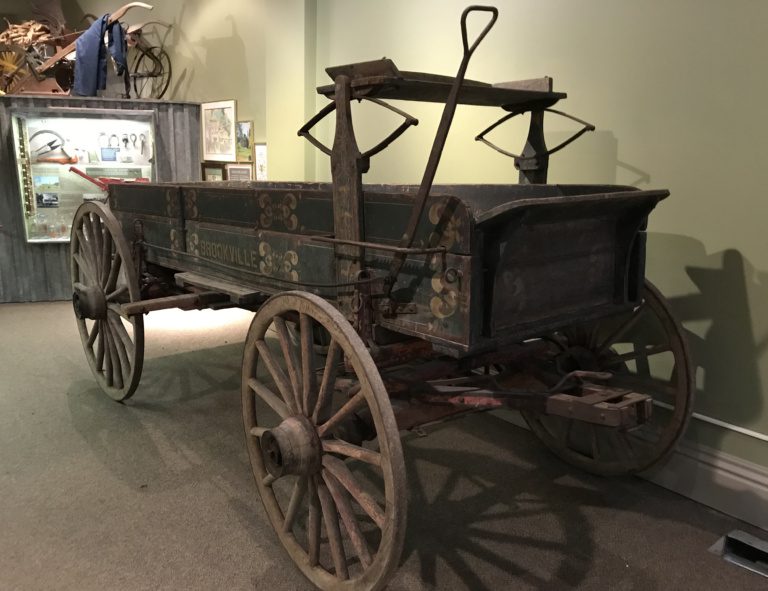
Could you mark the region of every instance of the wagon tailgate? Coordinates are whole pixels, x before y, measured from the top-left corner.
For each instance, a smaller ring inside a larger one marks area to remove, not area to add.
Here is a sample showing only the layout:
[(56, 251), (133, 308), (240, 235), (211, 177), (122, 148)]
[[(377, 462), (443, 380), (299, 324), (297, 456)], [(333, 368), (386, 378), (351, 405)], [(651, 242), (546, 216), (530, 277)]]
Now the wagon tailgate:
[(485, 320), (487, 334), (495, 337), (529, 328), (571, 323), (601, 310), (605, 313), (621, 310), (637, 300), (644, 273), (645, 239), (644, 230), (648, 215), (659, 201), (668, 195), (668, 191), (628, 191), (617, 193), (558, 197), (523, 200), (495, 208), (485, 213), (479, 221), (485, 237), (485, 265), (494, 271), (485, 289), (491, 294), (490, 311)]

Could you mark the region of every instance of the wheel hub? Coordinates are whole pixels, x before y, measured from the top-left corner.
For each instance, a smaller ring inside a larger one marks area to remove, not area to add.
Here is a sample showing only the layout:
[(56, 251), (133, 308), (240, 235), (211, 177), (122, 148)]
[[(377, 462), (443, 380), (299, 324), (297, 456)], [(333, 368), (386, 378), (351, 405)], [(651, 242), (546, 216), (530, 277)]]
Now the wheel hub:
[(313, 425), (305, 416), (293, 416), (284, 420), (279, 426), (264, 433), (261, 438), (261, 447), (263, 460), (267, 471), (276, 478), (287, 474), (308, 475), (320, 471), (322, 457), (320, 440)]
[(73, 304), (75, 312), (78, 318), (83, 319), (93, 319), (91, 320), (104, 319), (107, 317), (107, 306), (106, 297), (102, 289), (97, 286), (85, 286), (81, 284), (76, 284), (73, 293)]

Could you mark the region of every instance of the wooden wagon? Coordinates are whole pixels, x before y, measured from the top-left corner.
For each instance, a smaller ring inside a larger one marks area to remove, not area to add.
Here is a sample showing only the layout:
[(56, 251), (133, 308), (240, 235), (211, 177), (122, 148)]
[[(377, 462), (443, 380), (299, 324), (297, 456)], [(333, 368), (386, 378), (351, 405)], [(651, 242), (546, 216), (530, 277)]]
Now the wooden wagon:
[[(406, 482), (399, 432), (467, 412), (499, 408), (519, 409), (535, 435), (565, 461), (600, 475), (642, 472), (668, 454), (682, 433), (691, 409), (692, 375), (684, 338), (662, 295), (644, 279), (645, 227), (648, 215), (667, 192), (619, 186), (545, 185), (549, 154), (543, 138), (543, 116), (564, 94), (552, 92), (550, 79), (493, 85), (463, 80), (469, 58), (497, 18), (496, 8), (471, 7), (462, 15), (463, 60), (456, 78), (399, 71), (389, 59), (328, 69), (333, 84), (317, 89), (332, 101), (298, 132), (330, 155), (333, 183), (175, 183), (110, 186), (107, 204), (88, 202), (77, 211), (71, 242), (74, 308), (88, 362), (100, 386), (117, 401), (131, 396), (139, 383), (143, 358), (143, 315), (156, 309), (240, 307), (257, 311), (246, 338), (242, 367), (242, 409), (248, 450), (257, 487), (278, 538), (302, 572), (321, 589), (380, 589), (397, 567), (405, 536)], [(518, 185), (432, 185), (456, 104), (496, 106), (507, 110), (502, 120), (530, 111), (530, 129), (524, 152), (514, 158), (521, 177)], [(438, 101), (446, 104), (421, 186), (362, 185), (371, 158), (416, 121), (401, 111), (404, 124), (368, 153), (358, 151), (349, 103), (360, 98), (388, 107), (385, 99)], [(315, 122), (335, 110), (337, 131), (330, 149), (309, 134)], [(465, 18), (473, 10), (490, 12), (492, 20), (470, 47)]]

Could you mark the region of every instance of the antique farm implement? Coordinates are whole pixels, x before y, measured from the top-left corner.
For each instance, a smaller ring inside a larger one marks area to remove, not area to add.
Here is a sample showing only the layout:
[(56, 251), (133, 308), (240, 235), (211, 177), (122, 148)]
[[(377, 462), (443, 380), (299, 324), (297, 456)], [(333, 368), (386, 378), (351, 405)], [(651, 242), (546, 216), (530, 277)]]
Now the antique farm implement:
[[(550, 79), (491, 85), (463, 79), (469, 59), (498, 16), (495, 8), (471, 7), (462, 14), (463, 59), (456, 78), (401, 71), (388, 59), (328, 69), (332, 83), (317, 90), (331, 100), (299, 133), (330, 156), (333, 183), (183, 183), (110, 185), (107, 205), (86, 202), (77, 213), (71, 241), (74, 306), (88, 362), (100, 386), (116, 400), (128, 398), (138, 386), (143, 360), (143, 314), (159, 309), (239, 306), (256, 312), (246, 340), (242, 368), (242, 404), (247, 446), (258, 489), (277, 536), (302, 572), (321, 589), (380, 589), (397, 567), (405, 535), (406, 487), (400, 432), (461, 413), (502, 407), (520, 410), (536, 436), (564, 460), (596, 474), (641, 472), (664, 457), (680, 437), (691, 408), (692, 371), (681, 329), (660, 293), (644, 279), (645, 225), (649, 214), (668, 193), (625, 186), (545, 185), (550, 153), (543, 140), (543, 117), (564, 95), (552, 91)], [(518, 185), (432, 185), (453, 114), (458, 104), (502, 107), (505, 119), (530, 112), (530, 130), (523, 154), (513, 156), (521, 177)], [(441, 102), (446, 105), (420, 186), (362, 185), (371, 159), (417, 121), (384, 102), (391, 99)], [(369, 100), (403, 115), (403, 124), (377, 146), (361, 154), (353, 132), (350, 101)], [(313, 125), (334, 110), (337, 130), (330, 149), (309, 133)], [(473, 10), (489, 13), (492, 19), (470, 46), (465, 21)]]

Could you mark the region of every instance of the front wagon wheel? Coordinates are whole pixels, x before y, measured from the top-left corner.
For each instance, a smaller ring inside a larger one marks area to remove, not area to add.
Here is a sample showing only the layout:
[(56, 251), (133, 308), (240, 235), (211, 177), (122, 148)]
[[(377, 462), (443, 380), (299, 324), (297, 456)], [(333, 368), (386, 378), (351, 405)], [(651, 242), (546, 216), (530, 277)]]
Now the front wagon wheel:
[(140, 297), (139, 287), (129, 247), (116, 218), (106, 206), (97, 202), (86, 202), (78, 208), (73, 223), (70, 246), (73, 304), (77, 323), (86, 358), (97, 382), (104, 392), (117, 401), (128, 399), (137, 388), (141, 376), (144, 350), (144, 335), (143, 316), (137, 315), (126, 318), (121, 313), (121, 304), (138, 301)]
[[(382, 589), (398, 565), (404, 541), (406, 516), (405, 471), (401, 444), (393, 411), (378, 371), (363, 342), (343, 315), (321, 297), (303, 292), (286, 292), (270, 298), (257, 313), (246, 337), (242, 376), (242, 408), (249, 455), (257, 487), (272, 525), (287, 552), (306, 577), (321, 589), (357, 591)], [(323, 333), (328, 347), (317, 348), (318, 333)]]
[(692, 410), (694, 383), (692, 365), (681, 326), (673, 316), (666, 300), (650, 282), (646, 282), (640, 304), (626, 314), (564, 329), (552, 336), (552, 342), (557, 344), (548, 364), (562, 374), (579, 369), (613, 373), (607, 385), (649, 395), (653, 400), (653, 412), (647, 422), (630, 430), (597, 425), (559, 416), (552, 416), (526, 411), (522, 413), (534, 434), (551, 450), (563, 460), (586, 471), (602, 475), (617, 475), (640, 472), (649, 468), (663, 459), (671, 452), (684, 431)]

